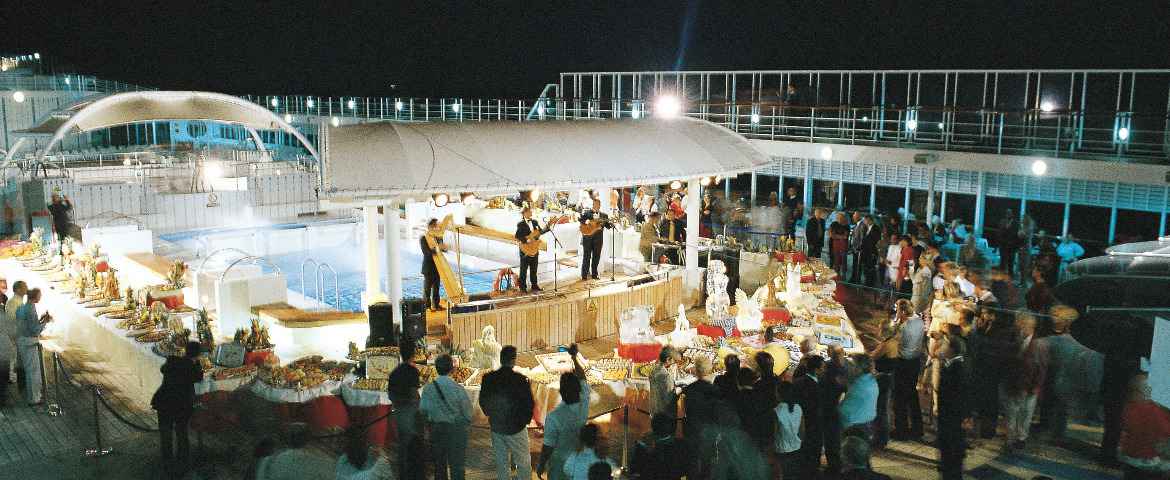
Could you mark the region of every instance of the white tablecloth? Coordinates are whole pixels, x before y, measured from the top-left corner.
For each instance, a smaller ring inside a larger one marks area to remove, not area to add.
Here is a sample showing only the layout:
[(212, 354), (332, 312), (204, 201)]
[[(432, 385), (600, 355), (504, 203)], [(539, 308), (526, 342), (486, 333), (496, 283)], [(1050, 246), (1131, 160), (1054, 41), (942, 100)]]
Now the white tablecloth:
[(336, 395), (340, 389), (343, 382), (339, 381), (327, 381), (315, 387), (301, 390), (273, 387), (261, 381), (253, 382), (252, 391), (262, 398), (272, 402), (281, 403), (306, 403), (320, 397)]
[(343, 382), (340, 388), (340, 394), (345, 404), (351, 407), (371, 407), (391, 404), (387, 391), (383, 390), (378, 391), (354, 388), (352, 381)]
[(116, 328), (117, 320), (98, 318), (93, 315), (96, 309), (87, 309), (77, 304), (72, 295), (60, 292), (50, 283), (37, 272), (32, 272), (15, 260), (0, 260), (0, 271), (10, 284), (22, 279), (32, 288), (41, 288), (42, 300), (38, 305), (38, 312), (49, 312), (55, 320), (46, 327), (44, 335), (48, 343), (55, 342), (72, 345), (97, 355), (105, 360), (99, 367), (125, 377), (127, 381), (121, 383), (130, 390), (119, 393), (140, 405), (148, 405), (153, 393), (162, 382), (161, 366), (166, 360), (150, 350), (153, 344), (136, 342), (133, 338), (126, 337), (124, 331)]
[(202, 395), (213, 392), (224, 391), (234, 391), (246, 385), (255, 379), (255, 374), (245, 376), (221, 380), (217, 380), (210, 376), (206, 377), (203, 381), (195, 384), (195, 391), (196, 395)]

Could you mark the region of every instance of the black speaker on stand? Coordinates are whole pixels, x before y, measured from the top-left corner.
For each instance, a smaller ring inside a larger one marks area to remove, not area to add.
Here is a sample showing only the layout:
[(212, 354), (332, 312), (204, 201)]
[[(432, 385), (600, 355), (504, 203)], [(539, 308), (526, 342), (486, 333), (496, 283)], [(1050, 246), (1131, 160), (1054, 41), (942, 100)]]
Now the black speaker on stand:
[(388, 302), (378, 302), (368, 306), (368, 320), (370, 329), (370, 333), (367, 339), (367, 347), (376, 347), (397, 345), (398, 341), (397, 331), (394, 327), (392, 314), (393, 310), (392, 304)]
[(424, 340), (427, 332), (426, 315), (426, 302), (422, 299), (411, 298), (402, 300), (401, 307), (403, 323), (402, 341), (414, 341)]

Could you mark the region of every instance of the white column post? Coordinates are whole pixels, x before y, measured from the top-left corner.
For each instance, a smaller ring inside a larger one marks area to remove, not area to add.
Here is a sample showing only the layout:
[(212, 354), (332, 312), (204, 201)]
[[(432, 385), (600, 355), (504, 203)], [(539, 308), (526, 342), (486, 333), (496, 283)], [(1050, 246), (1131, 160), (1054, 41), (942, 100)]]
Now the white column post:
[(757, 204), (757, 173), (754, 171), (751, 172), (750, 187), (750, 199), (751, 203), (750, 208), (754, 208)]
[(928, 188), (927, 195), (925, 216), (924, 220), (928, 226), (933, 227), (933, 220), (935, 205), (934, 197), (935, 193), (935, 176), (936, 172), (935, 167), (930, 167), (928, 170)]
[(697, 246), (699, 241), (700, 219), (701, 214), (700, 209), (701, 202), (700, 185), (700, 179), (694, 178), (687, 181), (688, 202), (684, 207), (686, 211), (687, 222), (686, 227), (686, 239), (685, 256), (686, 268), (690, 271), (697, 271), (699, 259)]
[(375, 205), (368, 204), (363, 207), (363, 218), (365, 225), (365, 272), (366, 286), (362, 302), (367, 305), (371, 304), (380, 292), (380, 280), (381, 274), (378, 262), (378, 219)]
[(974, 219), (974, 234), (981, 237), (984, 231), (983, 227), (985, 210), (985, 204), (986, 200), (984, 187), (986, 175), (986, 172), (980, 172), (978, 179)]
[(403, 321), (401, 314), (401, 303), (403, 298), (402, 285), (402, 275), (400, 257), (401, 242), (400, 233), (401, 220), (399, 214), (397, 201), (388, 201), (383, 206), (383, 213), (385, 229), (384, 234), (384, 241), (386, 254), (385, 267), (387, 278), (388, 297), (392, 306), (393, 321), (396, 326), (401, 326)]

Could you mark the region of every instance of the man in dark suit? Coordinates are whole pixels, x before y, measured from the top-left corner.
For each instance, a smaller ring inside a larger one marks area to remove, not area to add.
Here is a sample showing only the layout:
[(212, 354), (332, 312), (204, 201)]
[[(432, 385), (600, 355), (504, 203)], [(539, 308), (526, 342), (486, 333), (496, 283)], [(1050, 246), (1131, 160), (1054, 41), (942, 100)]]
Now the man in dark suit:
[(1000, 254), (1000, 268), (1008, 273), (1009, 276), (1013, 274), (1015, 263), (1015, 257), (1021, 243), (1020, 234), (1020, 225), (1018, 219), (1013, 210), (1008, 209), (1003, 220), (1001, 221), (999, 226), (1000, 230), (998, 234), (998, 246)]
[(870, 286), (875, 286), (877, 278), (877, 270), (876, 268), (879, 256), (877, 245), (881, 239), (881, 230), (876, 227), (874, 219), (871, 215), (866, 215), (863, 220), (863, 223), (856, 228), (864, 228), (858, 257), (864, 284)]
[(966, 391), (965, 344), (961, 339), (946, 335), (937, 353), (941, 366), (939, 385), (937, 394), (938, 424), (938, 434), (937, 445), (940, 452), (940, 461), (939, 468), (942, 480), (961, 480), (966, 447), (963, 435), (962, 423), (967, 411), (965, 400)]
[(419, 237), (419, 243), (422, 256), (421, 273), (424, 278), (423, 298), (428, 304), (428, 308), (433, 311), (444, 309), (440, 303), (440, 276), (433, 255), (437, 253), (436, 249), (432, 249), (427, 239), (428, 235), (434, 240), (439, 251), (445, 251), (447, 247), (443, 246), (443, 233), (438, 220), (433, 218), (428, 221), (427, 232)]
[(820, 386), (825, 372), (825, 366), (823, 358), (817, 355), (808, 355), (802, 360), (804, 371), (801, 377), (793, 379), (796, 391), (800, 392), (798, 401), (802, 409), (804, 430), (800, 453), (804, 476), (808, 478), (816, 478), (820, 465), (820, 461), (824, 448), (824, 408), (835, 409), (835, 405), (823, 405), (823, 390)]
[(812, 216), (807, 220), (805, 228), (805, 233), (807, 248), (807, 256), (811, 259), (820, 259), (825, 239), (825, 231), (824, 210), (819, 209), (815, 209)]
[[(528, 257), (521, 249), (520, 256), (519, 287), (522, 292), (527, 293), (530, 285), (533, 292), (540, 292), (542, 289), (538, 286), (537, 273), (539, 261), (539, 253)], [(522, 211), (523, 220), (518, 223), (515, 235), (516, 239), (523, 244), (529, 243), (529, 237), (535, 230), (543, 233), (548, 232), (548, 228), (541, 228), (535, 220), (531, 218), (532, 214), (530, 207), (525, 207)], [(533, 241), (539, 243), (539, 239)]]
[(582, 235), (581, 274), (582, 280), (598, 279), (598, 267), (604, 239), (603, 232), (605, 228), (613, 228), (607, 216), (601, 209), (600, 199), (594, 198), (592, 208), (583, 212), (578, 219), (583, 226), (591, 221), (598, 221), (602, 223), (603, 228), (588, 236)]

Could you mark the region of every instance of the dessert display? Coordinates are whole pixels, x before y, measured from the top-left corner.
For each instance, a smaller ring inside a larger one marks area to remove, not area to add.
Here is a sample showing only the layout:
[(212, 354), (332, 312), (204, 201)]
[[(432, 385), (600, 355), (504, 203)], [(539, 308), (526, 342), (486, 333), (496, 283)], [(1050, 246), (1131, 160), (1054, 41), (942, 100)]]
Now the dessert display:
[(269, 350), (273, 348), (267, 327), (263, 326), (258, 318), (253, 318), (251, 321), (250, 329), (245, 329), (241, 328), (236, 331), (233, 338), (234, 342), (243, 345), (247, 351), (254, 351)]
[(219, 380), (225, 380), (237, 378), (241, 378), (255, 376), (258, 372), (258, 367), (254, 365), (245, 365), (240, 367), (230, 368), (224, 368), (222, 367), (212, 370), (211, 374), (214, 379)]
[(354, 389), (377, 391), (386, 391), (388, 387), (388, 381), (384, 379), (377, 379), (363, 378), (355, 381), (353, 385)]

